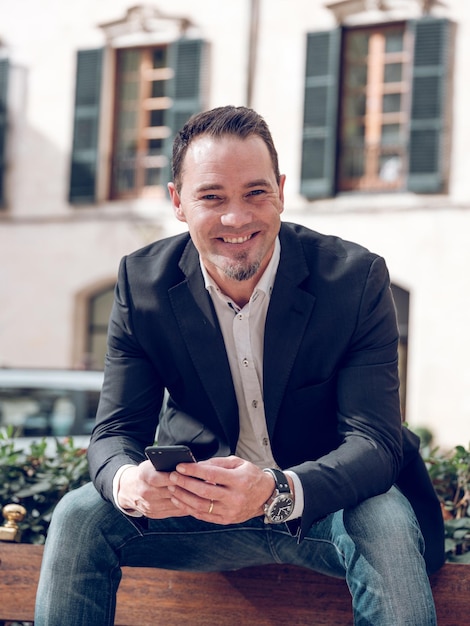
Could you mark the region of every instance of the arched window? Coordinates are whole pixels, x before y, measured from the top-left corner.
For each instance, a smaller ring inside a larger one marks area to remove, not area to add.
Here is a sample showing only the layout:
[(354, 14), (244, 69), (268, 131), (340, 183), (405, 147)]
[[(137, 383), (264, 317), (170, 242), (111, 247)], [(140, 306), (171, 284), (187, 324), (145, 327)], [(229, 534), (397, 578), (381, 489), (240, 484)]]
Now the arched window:
[(400, 387), (400, 400), (403, 419), (405, 419), (406, 411), (407, 366), (408, 350), (408, 336), (409, 314), (409, 305), (410, 295), (408, 291), (392, 283), (391, 287), (396, 307), (399, 332), (399, 365)]
[(85, 356), (86, 363), (84, 364), (87, 368), (94, 369), (103, 369), (106, 351), (106, 347), (108, 323), (112, 307), (114, 295), (114, 284), (104, 289), (91, 295), (88, 301), (88, 321), (86, 358)]

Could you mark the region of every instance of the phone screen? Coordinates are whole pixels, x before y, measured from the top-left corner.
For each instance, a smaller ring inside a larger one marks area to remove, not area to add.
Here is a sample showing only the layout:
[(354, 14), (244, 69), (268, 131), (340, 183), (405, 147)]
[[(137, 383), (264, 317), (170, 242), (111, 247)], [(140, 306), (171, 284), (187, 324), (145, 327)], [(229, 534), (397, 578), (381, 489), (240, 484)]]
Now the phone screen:
[(196, 461), (189, 447), (182, 445), (177, 445), (173, 446), (150, 446), (145, 449), (145, 453), (154, 466), (157, 471), (173, 471), (178, 463), (183, 463), (194, 462)]

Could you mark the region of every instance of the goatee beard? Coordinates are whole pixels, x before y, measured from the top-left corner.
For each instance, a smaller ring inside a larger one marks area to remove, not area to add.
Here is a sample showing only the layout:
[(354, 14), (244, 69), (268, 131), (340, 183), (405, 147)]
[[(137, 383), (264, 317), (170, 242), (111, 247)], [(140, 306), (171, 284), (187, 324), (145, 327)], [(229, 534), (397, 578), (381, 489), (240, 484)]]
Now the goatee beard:
[(250, 279), (258, 272), (260, 265), (259, 261), (254, 262), (248, 265), (244, 264), (242, 258), (239, 262), (232, 265), (226, 267), (224, 270), (225, 275), (229, 278), (238, 281), (245, 281)]

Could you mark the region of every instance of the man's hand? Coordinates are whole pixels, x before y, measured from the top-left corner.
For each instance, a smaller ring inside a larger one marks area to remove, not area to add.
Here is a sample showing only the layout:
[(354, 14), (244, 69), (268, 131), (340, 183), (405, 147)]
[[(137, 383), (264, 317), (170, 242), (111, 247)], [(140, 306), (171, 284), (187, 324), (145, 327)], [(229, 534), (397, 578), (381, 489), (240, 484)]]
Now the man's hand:
[[(251, 463), (235, 456), (228, 457), (217, 457), (206, 461), (178, 464), (176, 471), (170, 473), (156, 471), (150, 461), (144, 461), (138, 466), (126, 468), (121, 476), (118, 493), (118, 503), (122, 508), (137, 511), (149, 518), (160, 519), (171, 517), (180, 517), (189, 515), (202, 520), (225, 525), (239, 523), (264, 514), (263, 506), (274, 490), (274, 478)], [(292, 492), (294, 487), (289, 477)]]
[(179, 517), (185, 514), (171, 502), (172, 495), (168, 489), (170, 485), (170, 473), (156, 471), (150, 461), (146, 460), (139, 465), (125, 469), (120, 478), (117, 500), (120, 507), (126, 510), (138, 512), (149, 518), (160, 519), (171, 517)]
[(251, 463), (234, 456), (228, 457), (218, 457), (193, 464), (183, 464), (177, 467), (177, 471), (171, 473), (169, 490), (172, 505), (183, 515), (190, 515), (198, 519), (225, 525), (239, 523), (264, 514), (263, 506), (274, 490), (274, 478)]

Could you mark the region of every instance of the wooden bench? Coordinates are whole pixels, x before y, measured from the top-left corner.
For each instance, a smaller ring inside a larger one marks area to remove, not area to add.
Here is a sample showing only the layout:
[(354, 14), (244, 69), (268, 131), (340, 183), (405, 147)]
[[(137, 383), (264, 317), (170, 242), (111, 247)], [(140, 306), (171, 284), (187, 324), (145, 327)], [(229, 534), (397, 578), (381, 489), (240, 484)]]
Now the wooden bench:
[[(115, 625), (124, 626), (152, 626), (157, 623), (173, 626), (189, 623), (193, 626), (241, 626), (255, 624), (259, 626), (304, 626), (310, 622), (318, 626), (345, 626), (352, 625), (350, 596), (344, 581), (320, 575), (299, 567), (270, 565), (223, 573), (189, 573), (143, 568), (123, 568), (123, 577), (118, 594)], [(0, 543), (0, 621), (33, 621), (35, 596), (43, 550), (42, 546), (14, 543)], [(431, 581), (437, 608), (439, 626), (467, 626), (470, 622), (470, 566), (447, 563), (439, 572), (432, 576)]]

